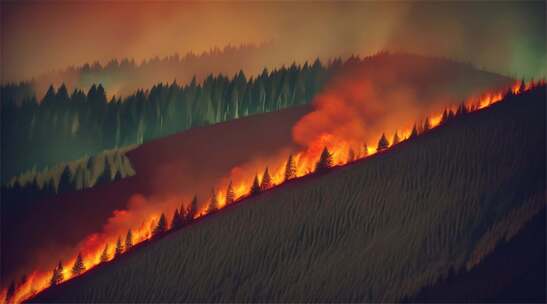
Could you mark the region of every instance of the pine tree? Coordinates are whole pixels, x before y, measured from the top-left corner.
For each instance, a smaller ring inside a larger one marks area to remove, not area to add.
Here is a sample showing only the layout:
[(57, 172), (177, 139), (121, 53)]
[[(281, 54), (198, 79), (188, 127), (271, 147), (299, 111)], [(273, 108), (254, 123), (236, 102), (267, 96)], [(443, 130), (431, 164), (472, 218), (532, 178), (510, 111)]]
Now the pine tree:
[(171, 224), (171, 229), (175, 229), (181, 226), (181, 217), (179, 211), (179, 209), (175, 209), (172, 219)]
[(79, 253), (75, 262), (72, 268), (72, 272), (73, 276), (75, 276), (79, 275), (85, 271), (85, 267), (81, 253)]
[(50, 281), (50, 285), (53, 286), (60, 284), (64, 279), (64, 275), (63, 272), (64, 270), (61, 261), (59, 261), (59, 263), (57, 267), (53, 270), (53, 273)]
[(389, 143), (384, 133), (383, 133), (378, 143), (377, 151), (379, 152), (385, 150), (389, 147)]
[(412, 139), (418, 136), (418, 133), (416, 124), (414, 124), (412, 131), (409, 137), (409, 139)]
[(273, 185), (272, 179), (269, 173), (268, 167), (267, 166), (263, 175), (262, 180), (260, 187), (261, 191), (263, 191), (271, 188)]
[(426, 117), (423, 128), (423, 131), (426, 132), (430, 130), (431, 129), (431, 125), (429, 117)]
[(165, 215), (162, 213), (158, 222), (153, 232), (153, 236), (155, 237), (160, 235), (167, 231), (167, 224)]
[(286, 164), (285, 173), (285, 181), (292, 179), (296, 177), (296, 167), (293, 156), (294, 155), (290, 154)]
[(107, 262), (109, 259), (108, 248), (109, 250), (108, 246), (109, 248), (108, 244), (106, 244), (100, 258), (101, 263), (102, 262)]
[(217, 211), (218, 209), (218, 202), (215, 190), (213, 189), (212, 188), (211, 194), (211, 198), (210, 203), (207, 209), (207, 213), (213, 213)]
[(260, 193), (260, 183), (256, 174), (252, 185), (250, 191), (250, 195), (255, 195), (259, 193)]
[(526, 90), (526, 86), (525, 81), (526, 80), (522, 79), (518, 90), (518, 93), (522, 93)]
[(396, 144), (400, 143), (400, 139), (398, 135), (398, 133), (396, 130), (395, 133), (393, 137), (392, 144), (392, 145), (396, 145)]
[(348, 155), (347, 160), (348, 164), (349, 162), (353, 162), (356, 158), (356, 156), (354, 150), (350, 147), (348, 150)]
[(126, 251), (130, 249), (133, 245), (133, 240), (132, 231), (129, 229), (126, 236), (125, 243), (125, 247)]
[(232, 181), (230, 181), (227, 189), (226, 196), (226, 205), (232, 204), (235, 200), (235, 195), (232, 184)]
[(369, 155), (368, 150), (368, 145), (365, 143), (364, 142), (362, 149), (362, 155), (363, 157), (367, 157)]
[(440, 124), (445, 124), (448, 120), (449, 119), (448, 116), (448, 111), (445, 109), (443, 112), (441, 119)]
[(322, 152), (319, 160), (316, 165), (316, 172), (323, 172), (333, 166), (333, 162), (331, 153), (328, 150), (326, 146), (325, 146)]
[(195, 195), (191, 202), (190, 206), (188, 207), (187, 216), (187, 222), (193, 221), (197, 214), (197, 206), (198, 200), (197, 195)]
[(116, 245), (114, 257), (116, 257), (120, 256), (123, 252), (124, 249), (123, 246), (121, 239), (121, 237), (118, 237)]

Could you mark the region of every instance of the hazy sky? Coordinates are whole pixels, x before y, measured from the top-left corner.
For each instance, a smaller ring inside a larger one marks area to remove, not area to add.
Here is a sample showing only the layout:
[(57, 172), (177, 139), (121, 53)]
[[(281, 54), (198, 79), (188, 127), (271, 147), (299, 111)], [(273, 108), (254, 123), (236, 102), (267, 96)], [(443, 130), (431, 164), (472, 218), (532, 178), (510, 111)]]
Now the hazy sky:
[(60, 1), (2, 1), (1, 8), (2, 79), (7, 80), (26, 79), (49, 70), (98, 60), (103, 62), (113, 58), (130, 57), (140, 60), (154, 56), (162, 56), (190, 51), (201, 52), (215, 46), (223, 47), (227, 44), (256, 43), (274, 41), (281, 50), (276, 53), (289, 63), (319, 56), (327, 57), (354, 53), (365, 55), (384, 49), (399, 49), (414, 52), (448, 57), (471, 62), (481, 67), (517, 77), (545, 76), (545, 3), (541, 1), (525, 3), (521, 1), (448, 3), (418, 2), (355, 2), (333, 3), (262, 2), (240, 3), (214, 2), (140, 1), (129, 2), (113, 1)]

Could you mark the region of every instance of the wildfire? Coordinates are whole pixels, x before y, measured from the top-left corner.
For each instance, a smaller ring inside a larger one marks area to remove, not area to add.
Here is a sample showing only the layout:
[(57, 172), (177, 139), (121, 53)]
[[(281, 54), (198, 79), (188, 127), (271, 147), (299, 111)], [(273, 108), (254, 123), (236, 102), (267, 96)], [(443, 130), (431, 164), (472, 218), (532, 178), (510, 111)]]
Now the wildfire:
[[(377, 147), (378, 140), (358, 143), (345, 141), (330, 134), (322, 134), (304, 150), (292, 155), (288, 159), (281, 159), (274, 166), (270, 166), (267, 172), (270, 181), (266, 189), (283, 184), (287, 179), (298, 178), (313, 173), (316, 168), (317, 161), (326, 148), (331, 158), (330, 166), (340, 166), (378, 153)], [(160, 215), (153, 214), (139, 226), (131, 229), (127, 237), (123, 239), (123, 248), (119, 248), (120, 240), (119, 236), (112, 236), (107, 239), (102, 238), (95, 234), (91, 235), (82, 242), (77, 255), (61, 263), (60, 275), (56, 284), (62, 283), (82, 274), (100, 264), (115, 259), (119, 254), (128, 251), (128, 247), (136, 245), (152, 238), (154, 234), (154, 230), (160, 220)], [(513, 94), (520, 94), (537, 85), (545, 85), (544, 80), (537, 84), (516, 82), (510, 88), (492, 92), (487, 92), (477, 98), (471, 98), (466, 102), (458, 107), (447, 108), (443, 113), (433, 113), (424, 121), (422, 126), (397, 126), (391, 130), (400, 141), (404, 141), (416, 135), (440, 125), (450, 116), (462, 111), (470, 112), (480, 110), (500, 101), (509, 90)], [(232, 191), (233, 198), (231, 202), (237, 202), (249, 196), (253, 187), (254, 180), (265, 181), (266, 172), (238, 180), (231, 181), (230, 186), (222, 185), (216, 185), (220, 191), (213, 191), (212, 195), (193, 215), (194, 220), (207, 215), (211, 210), (208, 206), (214, 197), (217, 206), (215, 210), (225, 208), (228, 204), (227, 200), (228, 192)], [(52, 285), (52, 272), (36, 271), (31, 274), (13, 290), (4, 289), (1, 294), (3, 301), (11, 303), (20, 303)], [(79, 255), (84, 267), (79, 271), (74, 271), (78, 260)], [(389, 148), (398, 143), (389, 138), (386, 144)], [(173, 229), (167, 225), (164, 229)], [(12, 293), (7, 300), (8, 292)], [(115, 211), (121, 213), (128, 211)]]

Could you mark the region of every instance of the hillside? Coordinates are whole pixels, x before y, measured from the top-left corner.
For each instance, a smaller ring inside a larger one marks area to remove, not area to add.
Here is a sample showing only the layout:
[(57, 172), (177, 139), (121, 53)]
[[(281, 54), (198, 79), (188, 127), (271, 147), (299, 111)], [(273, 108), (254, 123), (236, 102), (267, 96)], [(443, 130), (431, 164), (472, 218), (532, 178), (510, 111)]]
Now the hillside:
[[(89, 273), (39, 294), (32, 302), (234, 302), (251, 301), (286, 302), (290, 301), (351, 302), (397, 301), (416, 294), (424, 287), (435, 283), (451, 271), (460, 272), (472, 269), (494, 250), (498, 242), (518, 236), (525, 224), (545, 208), (545, 86), (517, 97), (512, 97), (487, 109), (464, 116), (415, 139), (401, 144), (385, 152), (322, 175), (312, 175), (246, 200), (219, 213), (206, 217), (197, 224), (169, 234)], [(542, 249), (530, 245), (529, 252)]]
[[(223, 76), (212, 77), (195, 90), (203, 93), (213, 89), (212, 100), (218, 114), (227, 109), (233, 109), (234, 86), (229, 84), (241, 83), (247, 90), (240, 90), (238, 115), (226, 117), (228, 121), (207, 126), (194, 127), (186, 131), (160, 138), (181, 128), (167, 128), (170, 122), (177, 124), (181, 122), (177, 108), (192, 104), (192, 109), (198, 109), (202, 99), (188, 93), (194, 89), (187, 87), (158, 85), (146, 96), (141, 92), (129, 97), (124, 102), (104, 105), (105, 101), (73, 103), (68, 107), (61, 106), (68, 101), (58, 92), (51, 96), (51, 102), (30, 106), (1, 108), (3, 117), (11, 112), (14, 123), (2, 121), (12, 129), (3, 128), (3, 147), (7, 145), (29, 166), (33, 157), (24, 152), (29, 149), (43, 157), (49, 146), (64, 153), (73, 148), (90, 151), (76, 140), (82, 137), (88, 144), (100, 140), (128, 132), (130, 141), (123, 144), (135, 143), (136, 132), (144, 132), (144, 144), (126, 154), (136, 175), (108, 184), (102, 184), (79, 191), (66, 191), (58, 195), (30, 201), (14, 198), (7, 199), (2, 192), (2, 226), (1, 287), (33, 270), (37, 264), (47, 268), (57, 262), (64, 249), (71, 248), (93, 233), (100, 232), (115, 210), (126, 208), (131, 197), (136, 194), (147, 196), (176, 196), (188, 199), (196, 193), (201, 197), (210, 194), (211, 186), (235, 167), (261, 157), (266, 157), (295, 147), (291, 132), (296, 122), (311, 110), (309, 105), (295, 105), (309, 102), (324, 82), (327, 75), (358, 69), (369, 71), (372, 78), (387, 92), (391, 88), (385, 84), (395, 82), (408, 89), (412, 89), (421, 104), (434, 103), (440, 95), (445, 100), (461, 100), (470, 95), (508, 83), (510, 79), (500, 75), (478, 70), (469, 65), (447, 60), (414, 55), (383, 53), (361, 59), (351, 58), (345, 62), (335, 61), (328, 66), (310, 65), (301, 68), (300, 75), (297, 68), (282, 68), (259, 79), (240, 81), (236, 78), (230, 81)], [(84, 119), (80, 120), (80, 129), (75, 136), (67, 128), (57, 125), (66, 132), (56, 133), (48, 127), (52, 111), (64, 117), (83, 114), (91, 124), (84, 128)], [(14, 137), (26, 141), (29, 137), (18, 137), (19, 132), (26, 127), (32, 129), (30, 121), (18, 120), (17, 112), (30, 120), (35, 109), (42, 116), (43, 126), (35, 125), (44, 134), (32, 137), (41, 141), (17, 147)], [(255, 93), (265, 85), (267, 110), (276, 111), (265, 115), (253, 110), (248, 110), (249, 117), (243, 117), (246, 109), (256, 109), (260, 102)], [(129, 124), (116, 128), (106, 122), (105, 117), (123, 117)], [(98, 89), (88, 93), (93, 100), (105, 93)], [(3, 163), (14, 164), (8, 153), (2, 153)], [(207, 111), (192, 111), (192, 121)], [(185, 98), (173, 98), (172, 91), (181, 93)], [(94, 130), (102, 130), (96, 138)], [(65, 139), (62, 134), (69, 136), (71, 141)], [(83, 98), (85, 93), (74, 95)], [(84, 134), (82, 130), (94, 131)]]

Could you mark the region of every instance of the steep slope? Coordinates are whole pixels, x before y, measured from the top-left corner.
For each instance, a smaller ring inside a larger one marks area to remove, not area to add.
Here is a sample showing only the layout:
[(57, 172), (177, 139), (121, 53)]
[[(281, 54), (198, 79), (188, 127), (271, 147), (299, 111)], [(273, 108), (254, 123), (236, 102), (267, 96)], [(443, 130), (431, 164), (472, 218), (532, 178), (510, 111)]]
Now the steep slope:
[[(326, 174), (310, 176), (264, 193), (218, 213), (206, 217), (197, 224), (173, 233), (131, 252), (112, 263), (101, 266), (80, 277), (44, 292), (31, 301), (38, 302), (114, 302), (313, 301), (336, 302), (396, 301), (415, 294), (423, 287), (435, 283), (452, 269), (456, 271), (473, 267), (492, 251), (500, 240), (512, 238), (545, 204), (545, 86), (518, 97), (512, 97), (483, 111), (470, 114), (385, 152)], [(542, 249), (531, 247), (530, 251)]]
[[(2, 248), (0, 286), (4, 287), (13, 279), (19, 280), (22, 275), (35, 270), (37, 265), (48, 271), (65, 253), (91, 234), (102, 230), (114, 210), (126, 208), (131, 197), (137, 193), (146, 197), (157, 196), (175, 196), (187, 199), (196, 193), (201, 197), (208, 196), (220, 176), (224, 176), (237, 166), (267, 155), (278, 153), (280, 149), (291, 149), (294, 145), (291, 133), (294, 124), (310, 110), (307, 105), (275, 113), (254, 116), (205, 127), (194, 128), (186, 132), (148, 142), (127, 154), (136, 172), (136, 176), (91, 189), (75, 192), (68, 191), (57, 196), (35, 201), (2, 200)], [(332, 67), (342, 74), (347, 69), (364, 69), (381, 84), (395, 82), (416, 92), (416, 99), (425, 104), (432, 103), (440, 97), (459, 100), (464, 97), (511, 82), (507, 77), (475, 69), (470, 65), (442, 59), (438, 59), (406, 54), (380, 54), (360, 60), (352, 58), (346, 62), (337, 61)], [(297, 88), (298, 79), (280, 76), (278, 86), (286, 82), (288, 87)], [(146, 107), (138, 107), (140, 115), (144, 113), (154, 113), (151, 101)], [(254, 107), (260, 101), (256, 98), (247, 98)], [(116, 133), (105, 126), (106, 132), (110, 135)], [(391, 87), (384, 85), (382, 89), (389, 92)], [(390, 107), (385, 105), (385, 111), (391, 111)], [(229, 95), (227, 91), (218, 96)], [(291, 69), (282, 69), (288, 74)], [(18, 151), (19, 156), (27, 155)], [(167, 113), (175, 115), (166, 108)], [(31, 145), (34, 152), (39, 152)], [(61, 145), (53, 145), (58, 149)]]

